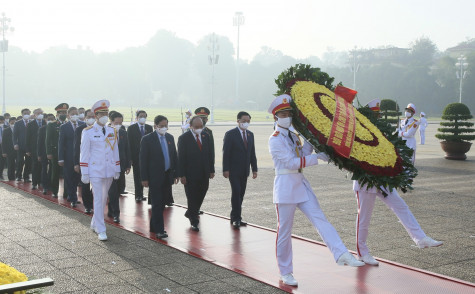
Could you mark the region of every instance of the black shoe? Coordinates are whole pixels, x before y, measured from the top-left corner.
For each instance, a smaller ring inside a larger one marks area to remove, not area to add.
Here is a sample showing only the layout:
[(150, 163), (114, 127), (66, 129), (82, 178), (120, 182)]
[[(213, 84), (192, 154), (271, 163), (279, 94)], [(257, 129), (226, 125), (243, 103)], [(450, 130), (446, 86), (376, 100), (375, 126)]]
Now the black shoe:
[(174, 203), (167, 203), (166, 206), (170, 207), (174, 205)]
[(64, 199), (68, 198), (68, 196), (63, 194), (62, 198)]
[(20, 178), (16, 178), (16, 181), (22, 181), (22, 179)]
[(191, 230), (197, 232), (199, 232), (200, 229), (199, 229), (198, 225), (191, 225)]
[(108, 212), (107, 215), (108, 217), (113, 218), (113, 215), (112, 214)]
[(240, 222), (240, 226), (247, 226), (247, 222), (241, 220)]
[(47, 195), (48, 191), (49, 190), (45, 189), (43, 191), (43, 195)]
[(77, 205), (77, 203), (75, 202), (71, 202), (71, 207), (75, 208)]
[(77, 200), (76, 203), (77, 204), (81, 204), (81, 201)]
[(205, 213), (201, 210), (199, 210), (199, 214), (201, 215)]
[(141, 198), (135, 198), (136, 203), (140, 203), (142, 201)]
[(52, 196), (54, 198), (58, 198), (58, 197), (57, 193), (53, 193)]
[(147, 197), (143, 197), (142, 196), (141, 201), (143, 201), (147, 200)]
[(116, 223), (120, 223), (120, 218), (117, 216), (113, 218), (113, 222)]
[(24, 179), (24, 182), (27, 183), (31, 182), (31, 180), (29, 179)]
[(86, 214), (91, 214), (92, 213), (92, 209), (90, 208), (86, 208), (85, 211)]
[(233, 228), (235, 229), (239, 229), (240, 225), (241, 225), (240, 222), (241, 221), (234, 221), (233, 224)]
[(31, 189), (33, 190), (37, 190), (37, 186), (35, 185), (33, 185)]
[(168, 236), (168, 235), (165, 230), (164, 233), (158, 233), (156, 234), (156, 238), (160, 239), (167, 238)]

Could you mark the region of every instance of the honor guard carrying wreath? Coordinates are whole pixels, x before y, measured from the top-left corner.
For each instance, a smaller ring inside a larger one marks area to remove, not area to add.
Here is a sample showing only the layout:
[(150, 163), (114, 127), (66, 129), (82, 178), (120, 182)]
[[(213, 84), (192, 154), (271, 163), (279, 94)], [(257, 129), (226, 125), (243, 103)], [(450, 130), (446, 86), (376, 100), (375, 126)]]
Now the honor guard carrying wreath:
[(275, 98), (271, 104), (268, 111), (275, 116), (277, 123), (274, 133), (269, 138), (269, 149), (274, 163), (275, 173), (273, 200), (276, 206), (278, 224), (276, 246), (276, 254), (282, 282), (288, 285), (297, 286), (297, 282), (293, 276), (292, 251), (291, 234), (295, 209), (299, 208), (306, 216), (317, 230), (319, 234), (332, 253), (338, 265), (363, 266), (363, 262), (357, 260), (353, 255), (349, 253), (333, 226), (327, 220), (309, 183), (302, 173), (305, 167), (318, 164), (318, 159), (328, 161), (328, 156), (324, 153), (312, 154), (313, 146), (306, 142), (302, 146), (299, 136), (289, 130), (292, 123), (292, 109), (290, 105), (291, 97), (285, 94)]
[(83, 130), (82, 135), (80, 149), (80, 166), (82, 175), (81, 180), (84, 183), (91, 183), (94, 197), (94, 212), (91, 223), (91, 227), (98, 235), (99, 240), (103, 241), (107, 240), (106, 229), (104, 221), (104, 209), (107, 201), (109, 189), (113, 180), (119, 178), (121, 170), (118, 147), (117, 132), (115, 128), (106, 125), (108, 121), (109, 101), (105, 100), (100, 100), (94, 104), (91, 110), (95, 113), (96, 122)]

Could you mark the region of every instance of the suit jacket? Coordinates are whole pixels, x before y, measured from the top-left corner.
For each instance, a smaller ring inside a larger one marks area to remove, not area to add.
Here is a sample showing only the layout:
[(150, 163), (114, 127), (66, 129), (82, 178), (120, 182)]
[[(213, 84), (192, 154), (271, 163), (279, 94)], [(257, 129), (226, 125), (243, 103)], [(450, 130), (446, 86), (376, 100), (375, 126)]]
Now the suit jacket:
[[(135, 123), (135, 124), (130, 125), (127, 130), (128, 140), (130, 153), (130, 157), (132, 161), (137, 163), (139, 162), (140, 144), (142, 137), (139, 127), (139, 123)], [(153, 132), (153, 129), (151, 125), (145, 124), (144, 129), (145, 135), (146, 135)]]
[(13, 145), (17, 145), (19, 146), (19, 150), (24, 151), (26, 151), (26, 132), (27, 128), (25, 124), (25, 122), (22, 118), (22, 120), (16, 121), (14, 126), (13, 137)]
[(212, 130), (205, 126), (203, 130), (203, 131), (208, 133), (209, 136), (210, 146), (212, 156), (211, 160), (214, 166), (215, 162), (215, 149), (214, 138)]
[(142, 181), (148, 181), (150, 186), (154, 186), (158, 187), (160, 185), (173, 183), (173, 179), (177, 177), (177, 171), (176, 171), (178, 159), (174, 138), (171, 134), (165, 134), (168, 148), (168, 153), (170, 161), (170, 173), (168, 178), (165, 178), (165, 161), (159, 137), (155, 131), (149, 134), (144, 136), (140, 145), (140, 173)]
[(213, 159), (214, 159), (213, 149), (211, 149), (209, 136), (207, 132), (202, 131), (201, 136), (202, 151), (200, 150), (196, 140), (192, 131), (188, 131), (181, 135), (178, 140), (178, 169), (177, 173), (178, 177), (186, 177), (187, 179), (198, 180), (202, 179), (204, 177), (209, 177), (210, 173), (214, 173), (215, 171)]
[(75, 132), (74, 147), (74, 165), (78, 165), (79, 167), (80, 159), (80, 150), (82, 131), (88, 126), (84, 123), (76, 128)]
[(15, 152), (13, 142), (13, 133), (11, 128), (9, 127), (5, 127), (7, 128), (4, 128), (2, 136), (2, 150), (3, 154), (7, 154), (9, 156), (15, 155)]
[(46, 138), (45, 142), (46, 150), (47, 155), (53, 155), (53, 157), (57, 157), (58, 155), (58, 147), (59, 131), (61, 124), (62, 123), (58, 120), (54, 122), (47, 125), (46, 132)]
[[(36, 119), (28, 123), (26, 131), (26, 152), (32, 153), (32, 157), (33, 156), (37, 155), (37, 151), (38, 133), (39, 128), (40, 128)], [(42, 120), (41, 124), (42, 126), (46, 125), (46, 121)]]
[(130, 168), (131, 167), (130, 160), (130, 154), (128, 140), (127, 131), (126, 131), (122, 128), (121, 128), (118, 133), (118, 140), (119, 155), (120, 159), (121, 171), (125, 171), (125, 170)]
[[(60, 126), (59, 130), (58, 149), (58, 161), (64, 161), (69, 164), (74, 165), (74, 147), (75, 131), (72, 122), (68, 122)], [(77, 122), (79, 126), (86, 123), (81, 122)]]
[(37, 156), (39, 156), (45, 159), (46, 159), (47, 154), (46, 153), (46, 148), (45, 144), (46, 136), (46, 124), (44, 124), (40, 129), (39, 127), (37, 138), (37, 148), (36, 152)]
[(246, 130), (247, 140), (247, 150), (245, 147), (243, 139), (242, 130), (237, 127), (228, 131), (227, 131), (224, 137), (223, 150), (223, 172), (229, 171), (231, 176), (249, 176), (250, 172), (250, 165), (253, 172), (257, 172), (257, 161), (255, 153), (254, 136), (252, 132)]

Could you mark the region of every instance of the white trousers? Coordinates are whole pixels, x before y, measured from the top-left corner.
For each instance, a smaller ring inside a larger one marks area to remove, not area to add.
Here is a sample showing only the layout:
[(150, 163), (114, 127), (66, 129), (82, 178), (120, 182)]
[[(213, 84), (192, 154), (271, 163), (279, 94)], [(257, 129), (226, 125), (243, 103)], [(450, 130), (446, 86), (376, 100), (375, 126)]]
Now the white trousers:
[(420, 140), (420, 144), (423, 145), (425, 144), (425, 129), (421, 128), (419, 128)]
[(311, 222), (319, 234), (334, 256), (335, 261), (344, 253), (348, 251), (333, 226), (329, 223), (321, 209), (317, 199), (313, 193), (309, 193), (310, 198), (308, 201), (300, 203), (284, 204), (276, 204), (276, 209), (278, 224), (276, 246), (276, 255), (281, 275), (285, 275), (293, 272), (293, 265), (292, 261), (293, 255), (292, 251), (291, 234), (295, 211), (297, 207), (302, 211)]
[(416, 244), (420, 240), (427, 236), (426, 235), (418, 223), (416, 219), (403, 199), (399, 196), (398, 191), (394, 190), (385, 197), (384, 197), (382, 193), (371, 193), (364, 191), (356, 191), (356, 195), (358, 207), (358, 212), (356, 224), (357, 252), (360, 257), (370, 253), (366, 243), (369, 232), (369, 227), (372, 213), (376, 197), (382, 200), (386, 205), (390, 209), (394, 212), (412, 239)]
[(95, 230), (96, 233), (101, 233), (106, 231), (104, 219), (104, 212), (108, 197), (108, 192), (112, 182), (114, 178), (90, 178), (90, 182), (92, 186), (93, 199), (94, 207), (94, 213), (91, 222), (91, 228)]

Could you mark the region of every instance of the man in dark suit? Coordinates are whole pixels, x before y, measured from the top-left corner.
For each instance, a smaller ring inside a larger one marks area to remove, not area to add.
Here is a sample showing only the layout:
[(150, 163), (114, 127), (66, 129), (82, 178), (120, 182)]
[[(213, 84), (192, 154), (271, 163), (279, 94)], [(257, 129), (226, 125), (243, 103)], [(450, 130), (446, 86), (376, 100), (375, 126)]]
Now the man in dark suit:
[(113, 218), (114, 223), (120, 223), (120, 208), (119, 204), (120, 190), (120, 185), (121, 177), (125, 182), (125, 174), (129, 174), (131, 165), (130, 162), (130, 156), (128, 148), (128, 142), (127, 133), (124, 129), (122, 125), (123, 121), (123, 115), (116, 111), (110, 111), (109, 116), (111, 123), (111, 127), (115, 128), (117, 133), (118, 141), (119, 154), (121, 169), (119, 179), (113, 180), (109, 190), (108, 197), (109, 195), (108, 216)]
[(33, 110), (34, 119), (29, 122), (27, 126), (26, 133), (26, 154), (31, 158), (32, 172), (32, 190), (36, 190), (41, 181), (41, 163), (38, 159), (37, 149), (38, 133), (39, 128), (47, 124), (43, 118), (43, 110), (40, 108)]
[(152, 207), (152, 213), (150, 223), (150, 232), (156, 233), (156, 237), (160, 239), (168, 237), (164, 227), (163, 212), (167, 196), (171, 194), (172, 185), (178, 183), (176, 167), (178, 162), (177, 153), (173, 136), (167, 133), (168, 127), (168, 119), (161, 115), (157, 115), (154, 120), (154, 125), (156, 132), (146, 135), (142, 140), (140, 148), (140, 162), (142, 185), (149, 188)]
[(185, 215), (190, 221), (192, 231), (199, 231), (199, 220), (198, 215), (209, 186), (209, 179), (214, 178), (215, 169), (213, 160), (214, 158), (208, 133), (203, 131), (203, 123), (200, 117), (196, 116), (190, 120), (190, 131), (186, 132), (179, 137), (178, 142), (178, 175), (182, 184), (185, 186), (185, 191), (187, 199), (188, 208)]
[[(50, 186), (52, 193), (52, 197), (58, 197), (59, 184), (59, 180), (61, 168), (58, 162), (58, 152), (59, 132), (60, 126), (66, 122), (67, 116), (67, 111), (70, 106), (66, 103), (61, 103), (54, 109), (57, 113), (57, 119), (55, 122), (47, 124), (46, 133), (46, 137), (45, 142), (47, 157), (50, 162), (51, 173)], [(64, 191), (63, 198), (67, 198), (67, 192), (65, 188)]]
[(238, 126), (225, 134), (223, 146), (223, 176), (229, 179), (232, 191), (231, 200), (231, 204), (232, 208), (230, 216), (230, 220), (234, 228), (238, 229), (241, 225), (242, 227), (248, 224), (241, 219), (242, 204), (247, 184), (247, 179), (250, 173), (250, 167), (252, 167), (253, 179), (257, 178), (257, 161), (255, 152), (254, 137), (253, 133), (247, 130), (251, 119), (249, 113), (241, 111), (237, 116)]
[(212, 160), (214, 166), (215, 160), (215, 149), (214, 138), (212, 130), (207, 126), (208, 118), (210, 114), (210, 110), (208, 108), (204, 107), (198, 107), (200, 108), (195, 109), (195, 115), (200, 117), (203, 122), (203, 131), (207, 133), (209, 137), (210, 144), (212, 156), (213, 156), (211, 160)]
[(46, 123), (39, 128), (37, 138), (37, 152), (38, 160), (41, 164), (41, 183), (43, 190), (43, 195), (47, 195), (49, 188), (50, 190), (51, 169), (47, 156), (46, 151), (46, 132), (47, 124), (52, 123), (56, 121), (54, 114), (46, 114)]
[[(82, 133), (85, 128), (94, 124), (95, 120), (95, 116), (93, 112), (89, 109), (85, 111), (85, 123), (77, 127), (75, 131), (74, 150), (74, 165), (75, 163), (74, 169), (76, 173), (81, 174), (80, 167), (80, 151), (81, 139)], [(83, 183), (81, 180), (81, 196), (85, 210), (85, 214), (91, 214), (93, 207), (93, 197), (90, 183)]]
[(16, 120), (16, 117), (10, 117), (8, 126), (4, 126), (2, 137), (2, 155), (7, 161), (8, 168), (7, 172), (8, 180), (13, 182), (15, 179), (15, 172), (16, 166), (17, 152), (14, 148), (13, 141), (13, 131)]
[(22, 119), (17, 121), (14, 128), (13, 133), (13, 142), (14, 148), (17, 152), (17, 166), (16, 175), (17, 181), (21, 181), (22, 179), (26, 182), (30, 182), (29, 175), (31, 171), (31, 159), (26, 153), (26, 145), (27, 125), (29, 122), (31, 111), (26, 108), (21, 110)]
[(78, 120), (78, 111), (76, 107), (70, 107), (67, 112), (68, 122), (60, 126), (58, 145), (58, 164), (63, 167), (64, 185), (64, 189), (67, 190), (68, 200), (73, 208), (78, 204), (77, 189), (80, 179), (79, 174), (74, 171), (74, 146), (75, 132), (76, 128), (84, 123)]
[[(5, 124), (5, 120), (4, 116), (0, 116), (0, 154), (3, 154), (2, 147), (2, 140), (3, 132)], [(6, 158), (5, 158), (2, 156), (0, 156), (0, 180), (4, 180), (3, 173), (3, 172), (5, 165)]]
[(140, 168), (139, 158), (140, 148), (140, 144), (142, 137), (148, 134), (153, 132), (152, 126), (146, 124), (147, 113), (143, 110), (138, 110), (136, 113), (136, 122), (128, 127), (127, 132), (129, 144), (130, 156), (132, 163), (134, 179), (135, 195), (136, 203), (147, 199), (143, 195), (143, 187), (141, 183)]

